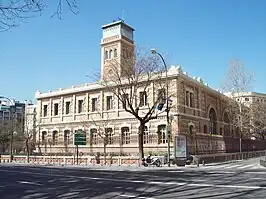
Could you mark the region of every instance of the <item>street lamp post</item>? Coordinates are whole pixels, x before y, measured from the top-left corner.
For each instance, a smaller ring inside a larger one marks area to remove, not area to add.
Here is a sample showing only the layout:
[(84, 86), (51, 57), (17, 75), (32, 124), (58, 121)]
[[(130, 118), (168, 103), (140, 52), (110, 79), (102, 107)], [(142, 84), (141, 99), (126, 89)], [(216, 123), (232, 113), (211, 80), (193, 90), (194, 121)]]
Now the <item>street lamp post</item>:
[(170, 138), (171, 132), (169, 122), (170, 118), (169, 117), (169, 109), (168, 92), (168, 82), (167, 67), (164, 59), (162, 55), (154, 49), (151, 49), (152, 54), (156, 54), (159, 55), (159, 56), (162, 60), (164, 65), (166, 77), (166, 106), (167, 122), (167, 161), (169, 168), (170, 166)]
[[(15, 123), (14, 119), (14, 116), (13, 116), (16, 110), (15, 111), (15, 107), (13, 101), (9, 98), (5, 96), (0, 96), (0, 99), (5, 99), (9, 101), (10, 105), (10, 111), (12, 124), (12, 126), (14, 121)], [(16, 130), (12, 128), (12, 130), (10, 138), (10, 162), (12, 162), (13, 156), (13, 137), (16, 132), (13, 130)]]

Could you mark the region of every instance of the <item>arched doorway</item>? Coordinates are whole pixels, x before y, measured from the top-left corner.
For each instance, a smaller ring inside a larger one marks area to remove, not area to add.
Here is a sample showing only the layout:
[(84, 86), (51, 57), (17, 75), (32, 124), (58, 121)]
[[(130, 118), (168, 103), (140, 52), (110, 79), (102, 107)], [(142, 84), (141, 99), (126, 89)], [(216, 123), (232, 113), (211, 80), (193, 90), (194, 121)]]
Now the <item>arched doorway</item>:
[(210, 133), (213, 134), (217, 134), (217, 118), (215, 110), (212, 108), (211, 108), (209, 112), (210, 126)]

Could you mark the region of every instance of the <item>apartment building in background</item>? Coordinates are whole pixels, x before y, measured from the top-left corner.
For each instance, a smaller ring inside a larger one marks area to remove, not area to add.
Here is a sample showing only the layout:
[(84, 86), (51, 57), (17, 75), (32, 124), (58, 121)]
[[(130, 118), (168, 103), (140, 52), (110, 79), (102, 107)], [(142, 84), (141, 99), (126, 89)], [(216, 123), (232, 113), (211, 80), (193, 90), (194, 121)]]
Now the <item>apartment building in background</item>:
[[(19, 136), (23, 134), (25, 118), (25, 103), (14, 100), (9, 100), (1, 97), (0, 102), (0, 132), (1, 138), (0, 149), (1, 153), (8, 151), (10, 143), (9, 144), (10, 137), (13, 132), (13, 135)], [(14, 150), (18, 151), (22, 150), (23, 147), (20, 141), (15, 142), (14, 140)]]
[(266, 94), (257, 92), (239, 92), (233, 93), (229, 92), (224, 94), (235, 100), (239, 105), (242, 104), (243, 108), (249, 110), (241, 114), (244, 118), (243, 119), (245, 123), (245, 120), (248, 120), (246, 125), (244, 124), (249, 130), (251, 135), (252, 135), (253, 139), (265, 139), (266, 137)]

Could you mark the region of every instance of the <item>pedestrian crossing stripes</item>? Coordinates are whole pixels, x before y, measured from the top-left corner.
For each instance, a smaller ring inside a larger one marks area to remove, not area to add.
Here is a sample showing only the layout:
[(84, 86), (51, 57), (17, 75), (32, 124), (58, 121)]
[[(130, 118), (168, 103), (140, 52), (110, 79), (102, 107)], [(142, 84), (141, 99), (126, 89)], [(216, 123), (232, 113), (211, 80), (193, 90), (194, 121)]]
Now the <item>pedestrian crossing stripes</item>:
[(199, 168), (211, 170), (219, 170), (217, 169), (222, 170), (247, 170), (258, 169), (265, 168), (260, 165), (260, 164), (256, 162), (256, 163), (245, 164), (237, 163), (226, 164), (218, 165), (211, 165), (203, 167), (199, 167)]

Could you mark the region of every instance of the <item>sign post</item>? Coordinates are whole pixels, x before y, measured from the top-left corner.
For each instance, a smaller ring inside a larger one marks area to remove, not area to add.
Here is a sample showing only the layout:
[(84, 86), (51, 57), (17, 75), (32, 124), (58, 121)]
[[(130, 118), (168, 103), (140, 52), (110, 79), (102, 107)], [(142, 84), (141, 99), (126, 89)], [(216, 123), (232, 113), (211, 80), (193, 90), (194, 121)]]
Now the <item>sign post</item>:
[(78, 165), (78, 160), (79, 152), (78, 148), (80, 148), (77, 146), (82, 145), (86, 145), (86, 135), (84, 131), (82, 130), (77, 130), (75, 134), (74, 135), (74, 144), (76, 147), (77, 152), (76, 150), (77, 161), (76, 161)]

